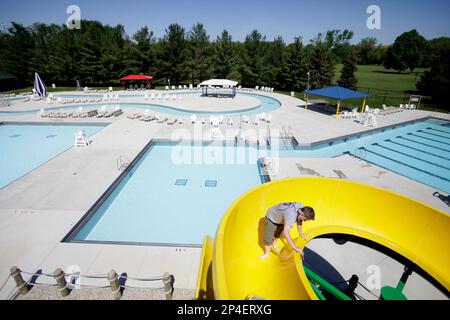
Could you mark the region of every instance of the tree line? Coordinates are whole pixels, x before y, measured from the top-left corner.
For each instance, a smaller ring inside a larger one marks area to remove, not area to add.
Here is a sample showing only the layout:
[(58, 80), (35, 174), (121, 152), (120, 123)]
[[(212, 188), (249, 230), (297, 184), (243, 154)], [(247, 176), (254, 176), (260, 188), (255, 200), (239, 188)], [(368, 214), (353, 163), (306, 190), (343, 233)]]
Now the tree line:
[[(161, 38), (156, 38), (153, 32), (146, 25), (130, 36), (125, 33), (124, 25), (108, 26), (96, 21), (82, 20), (80, 29), (70, 30), (64, 25), (38, 23), (28, 26), (13, 22), (9, 29), (0, 33), (0, 73), (16, 76), (21, 86), (31, 85), (34, 72), (39, 72), (45, 82), (72, 86), (75, 80), (80, 80), (83, 85), (93, 86), (110, 84), (125, 75), (142, 73), (154, 76), (156, 85), (174, 85), (196, 83), (212, 78), (226, 78), (236, 80), (244, 87), (267, 86), (282, 90), (301, 92), (308, 87), (312, 89), (324, 87), (333, 83), (335, 64), (340, 63), (345, 64), (338, 84), (351, 88), (357, 88), (357, 80), (354, 75), (358, 65), (375, 64), (401, 72), (412, 71), (418, 67), (432, 67), (419, 82), (418, 88), (427, 93), (436, 95), (435, 82), (440, 81), (439, 88), (444, 88), (446, 83), (442, 84), (442, 74), (448, 71), (447, 55), (449, 46), (448, 37), (427, 41), (415, 30), (400, 35), (392, 46), (378, 45), (376, 38), (365, 38), (354, 46), (350, 42), (355, 34), (349, 30), (330, 30), (305, 44), (301, 36), (296, 37), (288, 44), (281, 36), (270, 40), (256, 30), (251, 31), (242, 42), (234, 40), (226, 29), (219, 36), (212, 40), (201, 23), (197, 23), (188, 30), (178, 24), (170, 24)], [(448, 72), (443, 78), (448, 79)]]

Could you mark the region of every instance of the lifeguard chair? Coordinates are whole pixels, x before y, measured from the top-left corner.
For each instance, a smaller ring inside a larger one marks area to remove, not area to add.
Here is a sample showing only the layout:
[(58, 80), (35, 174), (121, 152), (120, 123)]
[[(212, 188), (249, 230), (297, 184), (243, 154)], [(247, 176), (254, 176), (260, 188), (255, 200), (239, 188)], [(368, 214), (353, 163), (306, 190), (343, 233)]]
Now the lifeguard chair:
[(88, 142), (87, 137), (85, 132), (82, 128), (76, 135), (75, 138), (75, 142), (74, 144), (75, 148), (86, 147), (89, 145), (89, 140)]

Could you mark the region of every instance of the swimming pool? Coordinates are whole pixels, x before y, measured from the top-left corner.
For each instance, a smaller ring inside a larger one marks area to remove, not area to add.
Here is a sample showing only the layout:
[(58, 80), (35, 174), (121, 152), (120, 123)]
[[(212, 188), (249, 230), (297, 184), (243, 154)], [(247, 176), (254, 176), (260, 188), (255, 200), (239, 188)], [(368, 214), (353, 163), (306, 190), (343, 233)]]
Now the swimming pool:
[(436, 119), (429, 119), (411, 124), (404, 124), (384, 129), (374, 133), (367, 133), (329, 142), (311, 147), (293, 147), (280, 150), (280, 157), (287, 157), (328, 158), (349, 154), (387, 169), (445, 192), (450, 193), (450, 122)]
[[(85, 219), (86, 224), (79, 224), (69, 237), (69, 241), (87, 241), (185, 245), (201, 246), (204, 234), (214, 234), (224, 212), (237, 197), (249, 189), (262, 183), (256, 156), (248, 153), (248, 148), (237, 148), (218, 145), (200, 145), (194, 146), (160, 142), (151, 145), (136, 164), (98, 208), (93, 208)], [(223, 156), (227, 154), (235, 157), (234, 163), (225, 163)], [(250, 161), (239, 161), (240, 153)]]
[(101, 125), (81, 125), (41, 124), (0, 124), (0, 188), (2, 188), (40, 166), (49, 160), (73, 146), (75, 135), (79, 130), (84, 129), (87, 135), (91, 136), (105, 127)]
[(405, 176), (446, 192), (450, 192), (450, 141), (450, 122), (433, 119), (384, 129), (374, 133), (369, 133), (329, 142), (311, 147), (300, 147), (273, 144), (269, 149), (252, 145), (201, 144), (191, 143), (160, 142), (153, 144), (143, 151), (136, 163), (117, 185), (113, 185), (105, 198), (101, 199), (86, 215), (64, 240), (84, 242), (140, 243), (183, 245), (201, 245), (203, 234), (213, 234), (224, 212), (238, 196), (261, 183), (263, 178), (259, 169), (258, 158), (264, 157), (330, 158), (350, 154)]

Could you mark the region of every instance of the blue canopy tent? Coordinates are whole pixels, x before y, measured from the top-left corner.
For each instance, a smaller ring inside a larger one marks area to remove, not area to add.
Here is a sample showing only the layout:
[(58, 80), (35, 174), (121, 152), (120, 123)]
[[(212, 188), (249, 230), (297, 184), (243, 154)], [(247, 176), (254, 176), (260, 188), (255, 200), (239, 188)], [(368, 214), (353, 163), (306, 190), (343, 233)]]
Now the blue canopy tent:
[(362, 106), (362, 112), (364, 111), (364, 107), (367, 100), (368, 94), (361, 92), (352, 90), (337, 86), (333, 86), (335, 87), (330, 87), (313, 90), (307, 90), (303, 93), (305, 93), (306, 104), (305, 107), (307, 110), (308, 104), (308, 95), (313, 95), (321, 97), (333, 99), (338, 101), (336, 117), (340, 116), (339, 115), (339, 111), (342, 101), (346, 100), (355, 99), (364, 99)]

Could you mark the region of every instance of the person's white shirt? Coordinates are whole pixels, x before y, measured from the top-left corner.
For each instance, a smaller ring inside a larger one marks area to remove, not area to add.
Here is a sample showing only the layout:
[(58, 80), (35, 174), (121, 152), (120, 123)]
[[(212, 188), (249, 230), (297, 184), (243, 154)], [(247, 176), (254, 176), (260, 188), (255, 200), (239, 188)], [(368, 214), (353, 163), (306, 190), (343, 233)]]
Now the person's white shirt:
[(291, 228), (297, 220), (298, 210), (303, 208), (304, 206), (303, 204), (296, 202), (288, 202), (286, 203), (282, 203), (269, 208), (267, 214), (267, 218), (271, 220), (274, 224), (282, 224), (289, 225)]

